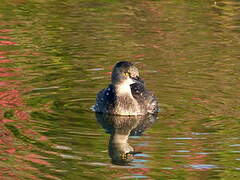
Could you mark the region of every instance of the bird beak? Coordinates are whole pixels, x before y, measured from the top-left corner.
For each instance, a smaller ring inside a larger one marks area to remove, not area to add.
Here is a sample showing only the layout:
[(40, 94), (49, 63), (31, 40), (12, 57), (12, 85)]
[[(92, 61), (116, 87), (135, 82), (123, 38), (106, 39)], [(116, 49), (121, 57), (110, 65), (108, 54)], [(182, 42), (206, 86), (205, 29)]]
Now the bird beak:
[(138, 76), (134, 77), (131, 77), (132, 80), (133, 78), (134, 83), (142, 83), (143, 85), (144, 81)]

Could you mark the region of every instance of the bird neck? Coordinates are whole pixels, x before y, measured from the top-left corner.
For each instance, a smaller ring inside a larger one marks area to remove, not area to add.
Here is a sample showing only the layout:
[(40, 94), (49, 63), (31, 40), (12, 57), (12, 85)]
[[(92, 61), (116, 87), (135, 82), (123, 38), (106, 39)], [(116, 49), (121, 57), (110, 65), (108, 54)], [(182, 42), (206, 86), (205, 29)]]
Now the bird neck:
[(123, 83), (119, 84), (116, 84), (115, 87), (116, 93), (118, 96), (125, 95), (126, 96), (127, 95), (132, 96), (131, 89), (130, 85), (127, 83)]

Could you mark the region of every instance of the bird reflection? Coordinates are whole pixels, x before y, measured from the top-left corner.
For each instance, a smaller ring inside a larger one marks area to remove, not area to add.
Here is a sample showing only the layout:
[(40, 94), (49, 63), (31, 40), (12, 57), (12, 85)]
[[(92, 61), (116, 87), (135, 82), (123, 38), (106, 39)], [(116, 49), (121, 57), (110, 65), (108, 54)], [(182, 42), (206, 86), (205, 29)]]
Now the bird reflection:
[(130, 162), (134, 159), (134, 155), (142, 152), (139, 152), (135, 151), (133, 147), (128, 143), (128, 137), (131, 136), (140, 136), (143, 134), (144, 130), (150, 127), (155, 121), (157, 117), (157, 113), (153, 114), (148, 114), (144, 116), (120, 116), (105, 114), (96, 113), (96, 116), (97, 120), (102, 126), (106, 131), (106, 132), (111, 134), (109, 141), (108, 149), (110, 158), (112, 159), (112, 163), (114, 164), (121, 165), (130, 165)]

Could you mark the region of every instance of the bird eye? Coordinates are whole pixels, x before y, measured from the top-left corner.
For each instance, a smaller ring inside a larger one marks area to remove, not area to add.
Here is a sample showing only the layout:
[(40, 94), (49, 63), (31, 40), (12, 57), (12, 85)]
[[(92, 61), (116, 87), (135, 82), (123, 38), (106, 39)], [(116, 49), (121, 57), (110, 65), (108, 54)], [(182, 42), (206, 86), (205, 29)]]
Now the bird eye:
[(124, 72), (125, 76), (130, 76), (130, 73), (126, 72), (125, 73)]

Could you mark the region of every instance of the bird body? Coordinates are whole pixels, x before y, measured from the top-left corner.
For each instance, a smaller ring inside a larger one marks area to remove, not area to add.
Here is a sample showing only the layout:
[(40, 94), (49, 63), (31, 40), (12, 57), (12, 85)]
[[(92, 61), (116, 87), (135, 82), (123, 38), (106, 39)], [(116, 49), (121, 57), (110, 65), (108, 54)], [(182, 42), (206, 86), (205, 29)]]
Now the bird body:
[(95, 112), (111, 114), (120, 115), (144, 115), (149, 113), (152, 114), (158, 111), (158, 104), (156, 99), (153, 94), (146, 90), (145, 87), (144, 82), (140, 79), (138, 69), (131, 63), (126, 61), (122, 61), (117, 63), (114, 68), (112, 74), (112, 83), (106, 88), (99, 92), (96, 99), (96, 103), (94, 107)]

